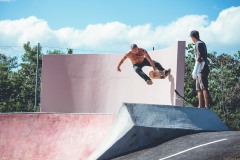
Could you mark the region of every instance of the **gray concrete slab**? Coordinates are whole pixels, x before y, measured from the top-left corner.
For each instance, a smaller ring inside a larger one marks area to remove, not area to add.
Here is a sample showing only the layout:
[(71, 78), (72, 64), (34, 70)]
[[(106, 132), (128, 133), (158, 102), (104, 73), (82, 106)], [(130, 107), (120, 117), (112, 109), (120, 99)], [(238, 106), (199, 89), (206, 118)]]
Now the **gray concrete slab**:
[(154, 105), (146, 104), (124, 103), (123, 104), (109, 134), (102, 145), (88, 158), (89, 160), (104, 159), (111, 159), (140, 150), (158, 145), (176, 138), (182, 136), (201, 132), (214, 131), (228, 131), (228, 129), (215, 113), (210, 110), (206, 109), (202, 109), (186, 107), (174, 106)]
[(184, 136), (167, 142), (152, 148), (146, 149), (113, 159), (116, 160), (235, 160), (240, 159), (240, 131), (227, 131), (223, 132), (207, 132), (190, 135)]

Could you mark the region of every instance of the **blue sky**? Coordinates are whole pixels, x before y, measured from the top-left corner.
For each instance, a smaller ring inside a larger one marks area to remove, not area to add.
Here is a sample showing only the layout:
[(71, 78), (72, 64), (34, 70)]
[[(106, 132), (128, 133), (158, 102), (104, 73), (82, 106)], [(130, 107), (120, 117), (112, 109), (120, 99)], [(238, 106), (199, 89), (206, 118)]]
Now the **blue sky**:
[(137, 43), (144, 47), (149, 48), (153, 46), (160, 48), (173, 44), (179, 40), (185, 40), (189, 43), (190, 41), (188, 35), (191, 29), (198, 29), (203, 40), (206, 40), (210, 51), (229, 52), (235, 52), (240, 49), (239, 44), (240, 39), (233, 38), (236, 36), (240, 37), (240, 33), (237, 28), (240, 23), (239, 13), (240, 13), (240, 0), (203, 0), (199, 1), (181, 0), (99, 0), (67, 0), (63, 1), (57, 0), (0, 0), (0, 44), (5, 45), (20, 45), (28, 41), (35, 43), (39, 42), (47, 46), (55, 46), (65, 48), (78, 48), (84, 50), (102, 51), (106, 50), (110, 52), (122, 52), (129, 48), (129, 44), (133, 43)]
[(104, 23), (115, 21), (119, 21), (128, 25), (132, 25), (151, 24), (155, 27), (159, 25), (164, 25), (176, 20), (178, 18), (189, 14), (208, 15), (210, 20), (214, 20), (218, 15), (221, 10), (234, 6), (240, 6), (240, 0), (200, 0), (202, 1), (178, 0), (83, 0), (36, 0), (16, 0), (9, 2), (0, 2), (0, 11), (1, 9), (0, 19), (14, 19), (25, 18), (31, 16), (35, 16), (42, 19), (45, 19), (53, 29), (57, 29), (63, 27), (69, 26), (67, 27), (83, 28), (89, 24)]

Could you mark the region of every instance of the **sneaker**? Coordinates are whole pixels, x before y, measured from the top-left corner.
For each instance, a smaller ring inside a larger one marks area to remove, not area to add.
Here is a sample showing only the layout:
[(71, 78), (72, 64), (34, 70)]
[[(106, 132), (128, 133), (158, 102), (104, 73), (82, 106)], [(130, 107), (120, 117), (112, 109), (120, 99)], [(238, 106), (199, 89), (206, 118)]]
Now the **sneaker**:
[(152, 80), (148, 80), (146, 81), (148, 85), (152, 85), (153, 84)]
[(167, 69), (169, 70), (165, 70), (165, 76), (168, 76), (170, 74), (171, 70), (172, 69)]

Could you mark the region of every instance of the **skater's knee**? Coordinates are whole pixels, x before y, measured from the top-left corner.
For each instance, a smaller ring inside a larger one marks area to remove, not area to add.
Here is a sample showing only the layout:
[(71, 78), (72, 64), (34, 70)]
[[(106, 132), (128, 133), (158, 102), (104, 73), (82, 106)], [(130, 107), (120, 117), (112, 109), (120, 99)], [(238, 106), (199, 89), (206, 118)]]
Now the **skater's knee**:
[(155, 61), (153, 61), (155, 66), (157, 67), (161, 67), (161, 64), (159, 62)]
[(155, 64), (155, 65), (158, 70), (164, 70), (164, 68), (160, 65), (162, 64), (159, 63)]
[(139, 73), (137, 72), (141, 72), (141, 69), (139, 67), (135, 66), (132, 68), (136, 71), (135, 72)]

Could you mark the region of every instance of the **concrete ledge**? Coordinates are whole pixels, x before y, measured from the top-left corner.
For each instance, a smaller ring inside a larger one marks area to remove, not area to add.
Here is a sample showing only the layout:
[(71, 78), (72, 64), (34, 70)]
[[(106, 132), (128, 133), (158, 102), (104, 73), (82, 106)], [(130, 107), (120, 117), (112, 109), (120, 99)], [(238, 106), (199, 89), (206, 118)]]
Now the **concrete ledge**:
[(156, 105), (146, 104), (124, 103), (123, 104), (113, 125), (107, 137), (103, 142), (103, 144), (88, 158), (89, 160), (102, 159), (110, 159), (136, 151), (146, 148), (155, 146), (165, 142), (182, 136), (201, 132), (218, 131), (226, 131), (230, 130), (227, 127), (213, 111), (207, 109), (189, 108), (191, 107), (170, 106)]

